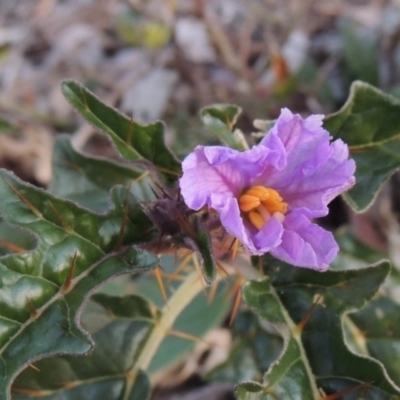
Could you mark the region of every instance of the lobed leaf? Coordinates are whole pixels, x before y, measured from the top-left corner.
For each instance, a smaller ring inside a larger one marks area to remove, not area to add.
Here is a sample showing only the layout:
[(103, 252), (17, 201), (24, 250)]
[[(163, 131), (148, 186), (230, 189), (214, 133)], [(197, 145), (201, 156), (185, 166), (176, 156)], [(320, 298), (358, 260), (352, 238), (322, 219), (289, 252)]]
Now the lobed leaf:
[[(291, 267), (268, 256), (263, 258), (263, 264), (267, 277), (259, 281), (251, 281), (244, 286), (243, 293), (246, 303), (259, 315), (280, 327), (285, 342), (283, 351), (279, 358), (265, 373), (265, 384), (253, 383), (240, 384), (237, 389), (237, 399), (272, 399), (277, 398), (320, 399), (319, 388), (323, 389), (328, 394), (338, 393), (343, 390), (350, 390), (364, 384), (366, 390), (365, 399), (393, 399), (400, 398), (400, 387), (394, 383), (381, 363), (373, 358), (355, 355), (347, 346), (343, 331), (343, 316), (365, 305), (375, 294), (385, 279), (390, 269), (389, 263), (384, 261), (371, 267), (357, 270), (319, 272)], [(309, 319), (303, 320), (306, 315)]]
[(335, 237), (340, 249), (339, 253), (337, 257), (330, 266), (330, 270), (334, 269), (336, 270), (365, 268), (372, 264), (376, 263), (385, 258), (386, 254), (370, 247), (357, 238), (349, 229), (342, 229)]
[[(29, 399), (33, 397), (70, 400), (81, 399), (89, 400), (104, 399), (110, 400), (123, 398), (131, 400), (147, 400), (150, 395), (150, 383), (144, 371), (131, 371), (132, 364), (157, 316), (151, 312), (149, 304), (141, 297), (132, 295), (121, 297), (96, 294), (92, 299), (82, 317), (83, 326), (90, 332), (94, 343), (94, 349), (89, 355), (82, 357), (63, 356), (39, 361), (35, 364), (35, 368), (27, 368), (16, 380), (12, 388), (13, 399), (20, 400)], [(134, 384), (131, 388), (129, 393), (123, 393), (129, 379), (134, 379)]]
[(161, 121), (148, 125), (142, 125), (133, 121), (120, 113), (116, 110), (100, 101), (93, 93), (75, 81), (69, 80), (62, 83), (62, 91), (64, 95), (73, 107), (91, 124), (109, 137), (117, 149), (124, 158), (130, 161), (134, 161), (142, 158), (148, 160), (158, 168), (159, 172), (165, 176), (170, 183), (174, 182), (181, 173), (181, 167), (180, 163), (165, 145), (163, 137), (164, 133), (164, 125)]
[(233, 345), (227, 360), (206, 374), (205, 379), (215, 381), (230, 382), (235, 384), (240, 381), (256, 379), (261, 379), (265, 372), (276, 359), (282, 351), (282, 339), (277, 332), (273, 330), (272, 326), (260, 321), (255, 314), (248, 310), (239, 312), (235, 319), (231, 330), (233, 338)]
[(215, 104), (203, 108), (200, 113), (203, 122), (206, 128), (218, 137), (221, 141), (221, 142), (230, 147), (239, 150), (243, 150), (247, 148), (247, 145), (244, 138), (241, 134), (233, 132), (233, 129), (242, 110), (239, 106), (231, 104)]
[[(167, 305), (155, 295), (160, 292), (156, 279), (150, 275), (142, 275), (133, 280), (119, 279), (109, 283), (101, 292), (92, 296), (82, 315), (82, 325), (91, 335), (95, 344), (93, 351), (84, 357), (61, 356), (36, 362), (35, 369), (27, 368), (16, 380), (13, 386), (13, 399), (22, 400), (34, 396), (39, 398), (54, 399), (62, 398), (66, 400), (80, 398), (89, 399), (106, 398), (110, 400), (147, 400), (150, 395), (150, 387), (147, 375), (151, 374), (152, 378), (181, 359), (194, 345), (189, 335), (201, 338), (208, 330), (221, 322), (229, 307), (229, 302), (224, 301), (230, 286), (222, 282), (217, 290), (214, 298), (208, 298), (202, 291), (201, 277), (195, 273), (187, 274), (189, 267), (182, 272), (183, 281), (174, 281), (174, 289)], [(160, 261), (164, 269), (176, 269), (172, 257), (164, 257)], [(189, 292), (189, 296), (174, 298), (181, 290)], [(134, 291), (143, 293), (147, 299), (138, 295), (126, 294)], [(172, 332), (182, 333), (190, 338), (175, 336)], [(104, 293), (105, 291), (123, 294), (117, 296)], [(151, 352), (154, 358), (148, 357)]]
[[(21, 181), (8, 171), (0, 170), (0, 212), (5, 223), (23, 232), (21, 242), (10, 242), (6, 231), (0, 242), (6, 253), (0, 260), (0, 399), (9, 399), (9, 389), (12, 381), (23, 368), (34, 361), (51, 355), (65, 353), (84, 354), (93, 346), (90, 338), (79, 325), (79, 314), (85, 300), (94, 289), (115, 275), (143, 271), (155, 267), (158, 260), (154, 255), (137, 249), (134, 244), (151, 236), (151, 224), (139, 207), (137, 202), (125, 188), (118, 186), (111, 191), (111, 205), (107, 214), (100, 215), (84, 209), (69, 201), (60, 199), (42, 190)], [(29, 247), (21, 247), (25, 241)]]
[(388, 374), (395, 384), (400, 388), (400, 323), (399, 319), (400, 311), (400, 305), (389, 298), (382, 296), (375, 299), (362, 310), (356, 313), (350, 314), (349, 318), (358, 329), (354, 332), (349, 333), (355, 335), (355, 341), (361, 345), (361, 355), (366, 355), (374, 358), (382, 362)]
[(394, 139), (390, 141), (373, 147), (360, 150), (351, 150), (351, 154), (357, 165), (356, 176), (356, 185), (342, 196), (353, 209), (358, 212), (365, 211), (374, 201), (381, 187), (390, 176), (400, 168), (400, 139)]
[(128, 164), (123, 164), (111, 161), (104, 158), (91, 156), (78, 152), (72, 145), (70, 139), (67, 135), (61, 135), (57, 137), (53, 153), (53, 161), (52, 180), (49, 186), (48, 190), (52, 193), (58, 196), (69, 199), (85, 207), (97, 212), (106, 212), (110, 205), (110, 197), (109, 192), (116, 185), (120, 185), (129, 186), (132, 193), (139, 201), (153, 200), (154, 195), (151, 189), (151, 180), (148, 172), (144, 172), (134, 168)]
[(248, 306), (254, 311), (261, 316), (277, 326), (281, 332), (284, 342), (282, 352), (278, 361), (272, 364), (265, 376), (267, 383), (266, 388), (265, 386), (248, 382), (241, 384), (237, 387), (236, 394), (238, 399), (271, 399), (275, 398), (318, 399), (318, 392), (315, 378), (311, 373), (308, 361), (304, 356), (304, 351), (301, 342), (295, 332), (295, 327), (271, 284), (270, 280), (267, 277), (258, 281), (248, 281), (243, 287), (243, 297)]
[(344, 198), (355, 211), (360, 212), (365, 210), (371, 205), (384, 182), (400, 167), (400, 100), (392, 96), (385, 94), (371, 85), (357, 81), (352, 84), (348, 99), (342, 108), (337, 112), (326, 117), (324, 121), (324, 126), (332, 135), (334, 139), (341, 139), (349, 145), (351, 157), (356, 161), (356, 183), (354, 187), (344, 194)]

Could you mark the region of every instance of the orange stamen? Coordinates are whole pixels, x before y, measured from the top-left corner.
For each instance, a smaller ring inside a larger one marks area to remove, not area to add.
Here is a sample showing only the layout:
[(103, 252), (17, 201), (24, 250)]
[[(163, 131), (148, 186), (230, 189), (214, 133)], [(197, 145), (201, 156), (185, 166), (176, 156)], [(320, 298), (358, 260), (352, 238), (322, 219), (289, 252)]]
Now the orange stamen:
[(286, 204), (276, 190), (259, 185), (249, 187), (239, 198), (239, 206), (242, 213), (246, 216), (253, 226), (259, 230), (263, 227), (268, 220), (273, 216), (282, 223), (288, 210), (287, 202)]
[(252, 224), (258, 229), (260, 230), (264, 225), (266, 221), (264, 219), (262, 215), (257, 212), (251, 211), (248, 214), (249, 219)]
[(247, 194), (240, 196), (239, 201), (240, 208), (243, 212), (247, 212), (257, 207), (261, 204), (260, 199), (257, 197), (252, 196)]
[(272, 189), (268, 189), (262, 186), (254, 186), (247, 190), (246, 194), (249, 195), (259, 198), (260, 201), (263, 201), (269, 198), (270, 194), (269, 191)]

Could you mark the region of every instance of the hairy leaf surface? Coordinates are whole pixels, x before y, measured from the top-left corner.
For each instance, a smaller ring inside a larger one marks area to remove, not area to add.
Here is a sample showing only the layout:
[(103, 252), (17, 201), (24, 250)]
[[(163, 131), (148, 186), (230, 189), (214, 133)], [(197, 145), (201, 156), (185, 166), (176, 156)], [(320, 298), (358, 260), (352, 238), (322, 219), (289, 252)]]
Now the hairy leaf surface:
[(134, 168), (131, 165), (118, 163), (101, 157), (96, 157), (81, 153), (74, 149), (68, 136), (64, 135), (59, 135), (56, 140), (53, 156), (53, 176), (49, 187), (49, 191), (58, 196), (69, 199), (85, 207), (97, 212), (106, 212), (110, 205), (110, 199), (109, 192), (115, 185), (119, 185), (129, 186), (133, 195), (140, 201), (153, 200), (155, 196), (151, 190), (151, 180), (148, 172), (144, 172)]
[[(400, 388), (389, 376), (382, 364), (374, 358), (355, 355), (346, 345), (343, 329), (343, 315), (362, 307), (371, 299), (385, 279), (390, 267), (386, 261), (365, 269), (342, 271), (328, 271), (323, 273), (291, 267), (270, 257), (264, 257), (264, 268), (267, 276), (259, 281), (251, 281), (245, 284), (243, 291), (245, 302), (262, 317), (273, 323), (281, 330), (284, 341), (284, 348), (279, 358), (264, 375), (265, 383), (247, 382), (237, 387), (237, 397), (241, 400), (272, 399), (277, 398), (320, 399), (319, 387), (328, 394), (338, 393), (344, 390), (358, 389), (357, 393), (367, 393), (365, 399), (400, 399)], [(342, 399), (349, 399), (353, 397), (344, 393)], [(303, 329), (298, 327), (305, 323)]]
[(81, 208), (72, 202), (58, 198), (18, 179), (12, 173), (2, 170), (0, 174), (0, 212), (5, 223), (11, 225), (11, 231), (22, 230), (21, 241), (12, 242), (6, 231), (0, 241), (4, 256), (0, 260), (0, 399), (9, 399), (9, 385), (21, 369), (38, 359), (61, 353), (82, 354), (88, 351), (92, 345), (90, 338), (79, 326), (79, 315), (84, 301), (95, 288), (115, 275), (142, 271), (155, 267), (158, 259), (151, 254), (137, 249), (132, 245), (144, 239), (151, 226), (132, 195), (124, 188), (117, 186), (112, 191), (110, 208), (107, 214), (100, 215)]
[(140, 159), (146, 159), (156, 166), (160, 172), (171, 182), (175, 181), (178, 177), (181, 171), (180, 163), (168, 149), (164, 142), (164, 124), (161, 122), (157, 122), (147, 125), (141, 125), (126, 117), (116, 110), (100, 101), (96, 96), (83, 86), (74, 81), (64, 81), (62, 85), (62, 90), (66, 98), (87, 121), (104, 133), (111, 139), (117, 149), (124, 158), (130, 161), (134, 161)]
[(94, 342), (94, 349), (89, 355), (82, 357), (63, 356), (44, 360), (35, 363), (36, 369), (28, 368), (18, 377), (13, 386), (13, 400), (23, 400), (35, 397), (44, 398), (49, 400), (62, 398), (72, 400), (76, 399), (95, 400), (100, 398), (110, 400), (123, 398), (126, 385), (129, 379), (136, 380), (130, 391), (125, 395), (127, 400), (145, 400), (149, 398), (150, 392), (150, 385), (146, 374), (141, 371), (130, 371), (135, 358), (143, 345), (145, 338), (155, 321), (156, 315), (151, 311), (151, 307), (143, 298), (133, 295), (121, 297), (102, 294), (95, 294), (83, 314), (82, 321), (83, 325), (90, 333)]
[(357, 81), (351, 87), (350, 94), (347, 101), (339, 111), (326, 117), (324, 121), (324, 126), (332, 135), (334, 139), (341, 139), (350, 146), (351, 157), (356, 161), (356, 185), (343, 195), (345, 199), (354, 210), (360, 212), (365, 210), (371, 205), (383, 183), (400, 167), (400, 100), (392, 96), (385, 94), (371, 85)]

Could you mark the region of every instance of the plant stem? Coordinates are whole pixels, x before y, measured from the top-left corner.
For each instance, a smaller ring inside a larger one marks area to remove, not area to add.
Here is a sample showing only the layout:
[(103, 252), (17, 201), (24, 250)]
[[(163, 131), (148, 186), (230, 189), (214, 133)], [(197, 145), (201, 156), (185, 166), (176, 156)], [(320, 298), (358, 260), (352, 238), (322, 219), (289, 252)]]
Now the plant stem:
[[(317, 400), (321, 399), (321, 395), (316, 384), (313, 372), (309, 363), (308, 358), (301, 339), (301, 331), (297, 330), (297, 325), (295, 324), (287, 311), (285, 307), (282, 303), (278, 294), (272, 284), (270, 288), (272, 294), (280, 306), (282, 315), (288, 327), (294, 341), (296, 341), (300, 354), (300, 356), (309, 379), (311, 389), (313, 393), (313, 400)], [(290, 340), (289, 338), (286, 340)]]
[[(149, 366), (155, 354), (161, 343), (168, 334), (174, 323), (177, 318), (188, 305), (204, 288), (204, 284), (198, 272), (196, 271), (189, 274), (170, 299), (163, 309), (159, 319), (155, 324), (146, 341), (136, 361), (130, 370), (126, 373), (126, 383), (122, 400), (128, 400), (135, 383), (137, 371), (140, 369), (145, 371)], [(216, 278), (213, 284), (217, 284), (221, 279), (221, 275), (217, 274)]]

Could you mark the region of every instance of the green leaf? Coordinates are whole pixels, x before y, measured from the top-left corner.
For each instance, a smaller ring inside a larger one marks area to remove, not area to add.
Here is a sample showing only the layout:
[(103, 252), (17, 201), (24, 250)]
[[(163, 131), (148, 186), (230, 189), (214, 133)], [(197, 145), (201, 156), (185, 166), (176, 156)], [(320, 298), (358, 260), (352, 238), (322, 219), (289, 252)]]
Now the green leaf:
[(356, 81), (351, 85), (349, 96), (346, 102), (340, 110), (326, 117), (324, 121), (324, 126), (332, 135), (334, 139), (342, 138), (351, 148), (362, 148), (379, 144), (386, 142), (398, 136), (400, 132), (400, 117), (399, 113), (400, 105), (400, 100), (390, 95), (384, 93), (378, 89), (364, 82)]
[(326, 117), (324, 121), (324, 126), (332, 135), (334, 139), (341, 139), (349, 145), (351, 157), (356, 161), (356, 183), (354, 187), (344, 194), (344, 198), (355, 211), (360, 212), (365, 210), (371, 205), (383, 183), (400, 167), (400, 101), (395, 97), (385, 94), (372, 86), (361, 82), (354, 82), (351, 87), (349, 98), (339, 111)]
[[(167, 305), (158, 297), (153, 301), (153, 294), (161, 292), (154, 276), (144, 274), (132, 280), (120, 278), (110, 283), (99, 293), (93, 295), (83, 313), (82, 325), (91, 335), (95, 344), (93, 351), (84, 357), (62, 356), (35, 362), (36, 369), (28, 368), (18, 377), (13, 386), (13, 399), (22, 400), (33, 396), (50, 400), (60, 398), (73, 400), (77, 398), (91, 399), (104, 398), (108, 400), (147, 400), (150, 394), (150, 389), (147, 374), (151, 374), (153, 379), (159, 372), (180, 360), (194, 345), (193, 341), (170, 334), (171, 330), (199, 337), (221, 322), (230, 307), (230, 302), (225, 300), (231, 285), (226, 282), (221, 282), (212, 300), (203, 291), (203, 285), (197, 272), (193, 272), (189, 263), (179, 276), (184, 280), (174, 281)], [(159, 261), (165, 271), (173, 272), (176, 267), (173, 257), (164, 257)], [(144, 293), (147, 299), (136, 294), (118, 296), (106, 294), (105, 291), (122, 293), (135, 291), (139, 293)]]
[[(83, 326), (91, 334), (94, 344), (93, 352), (84, 357), (63, 356), (39, 361), (35, 365), (36, 369), (28, 367), (16, 380), (12, 389), (14, 400), (24, 400), (34, 397), (45, 398), (49, 400), (62, 398), (66, 400), (74, 400), (78, 399), (93, 400), (101, 399), (114, 400), (124, 399), (128, 400), (147, 400), (150, 395), (150, 383), (144, 371), (131, 371), (132, 363), (141, 349), (146, 336), (154, 323), (155, 316), (150, 310), (150, 305), (142, 298), (138, 296), (128, 296), (120, 297), (97, 294), (89, 304), (82, 317)], [(134, 380), (134, 384), (128, 394), (124, 392), (128, 380)]]
[(110, 205), (110, 197), (109, 193), (112, 187), (118, 184), (129, 186), (132, 193), (139, 201), (154, 200), (154, 195), (151, 189), (151, 179), (148, 172), (143, 172), (133, 168), (131, 165), (118, 163), (102, 158), (86, 155), (79, 152), (74, 149), (68, 136), (61, 135), (57, 137), (53, 154), (53, 176), (48, 190), (52, 193), (58, 196), (69, 199), (85, 207), (97, 212), (106, 212)]
[(261, 323), (257, 316), (248, 310), (239, 312), (235, 319), (231, 330), (234, 342), (228, 358), (225, 362), (217, 366), (205, 376), (206, 380), (229, 382), (236, 384), (237, 382), (248, 380), (261, 379), (265, 372), (276, 359), (282, 351), (282, 339), (270, 326), (265, 323)]
[[(372, 358), (362, 357), (351, 352), (345, 342), (343, 331), (343, 316), (362, 307), (373, 297), (388, 274), (390, 269), (389, 263), (384, 261), (374, 266), (358, 270), (317, 272), (300, 268), (294, 268), (268, 256), (263, 258), (264, 269), (268, 276), (259, 281), (251, 281), (244, 286), (243, 293), (245, 301), (254, 311), (274, 324), (281, 330), (285, 343), (283, 351), (279, 358), (266, 373), (264, 385), (252, 385), (250, 390), (248, 385), (239, 385), (237, 392), (238, 399), (271, 399), (278, 398), (321, 399), (316, 387), (321, 388), (328, 394), (337, 393), (345, 389), (350, 389), (364, 383), (369, 383), (367, 399), (391, 399), (400, 398), (400, 388), (390, 380), (382, 364)], [(297, 326), (310, 311), (309, 318), (302, 329)]]
[(335, 237), (340, 249), (338, 256), (330, 266), (330, 269), (340, 270), (347, 269), (353, 269), (364, 268), (381, 260), (387, 256), (383, 252), (373, 249), (365, 244), (347, 229), (342, 229)]
[(203, 108), (200, 113), (203, 122), (207, 129), (217, 136), (222, 142), (228, 146), (238, 150), (244, 150), (248, 147), (244, 137), (238, 132), (233, 132), (234, 125), (235, 125), (238, 118), (242, 111), (240, 107), (230, 104), (215, 104)]
[(196, 217), (193, 224), (194, 230), (193, 235), (185, 237), (185, 240), (191, 249), (195, 251), (197, 255), (197, 259), (199, 260), (203, 276), (207, 284), (211, 284), (214, 280), (216, 276), (216, 266), (213, 254), (212, 255), (211, 238), (209, 232), (202, 228), (200, 221)]
[(356, 212), (363, 212), (372, 204), (384, 182), (395, 172), (400, 168), (400, 139), (394, 139), (390, 141), (376, 146), (358, 150), (351, 150), (351, 157), (355, 160), (357, 168), (356, 173), (356, 185), (342, 196)]
[(355, 336), (355, 341), (359, 343), (362, 351), (360, 355), (365, 355), (370, 356), (382, 362), (388, 374), (395, 384), (400, 388), (400, 322), (399, 318), (400, 312), (400, 305), (394, 302), (390, 299), (382, 296), (374, 300), (362, 310), (356, 313), (350, 314), (349, 318), (358, 329), (352, 332)]
[(84, 354), (92, 347), (90, 337), (79, 327), (79, 314), (85, 299), (95, 288), (115, 275), (143, 271), (155, 267), (158, 260), (154, 255), (137, 249), (134, 244), (145, 239), (151, 225), (136, 201), (127, 190), (119, 186), (112, 189), (110, 209), (107, 214), (99, 215), (81, 208), (72, 202), (60, 199), (42, 190), (21, 181), (8, 171), (0, 170), (0, 211), (5, 223), (22, 230), (36, 239), (36, 247), (21, 248), (20, 241), (13, 250), (13, 244), (7, 236), (1, 238), (3, 247), (14, 252), (0, 259), (0, 358), (0, 400), (9, 399), (9, 388), (12, 381), (21, 369), (35, 360), (61, 353)]
[(248, 306), (258, 314), (270, 322), (279, 326), (284, 340), (283, 350), (278, 361), (272, 364), (265, 376), (267, 383), (266, 387), (259, 385), (249, 391), (254, 394), (249, 395), (248, 384), (238, 386), (236, 395), (238, 399), (266, 399), (281, 398), (318, 399), (319, 397), (315, 379), (311, 372), (309, 364), (304, 355), (304, 350), (298, 334), (295, 331), (295, 326), (277, 295), (268, 277), (258, 281), (247, 281), (243, 287), (243, 297)]
[(138, 160), (142, 158), (148, 160), (157, 167), (158, 171), (162, 174), (172, 183), (177, 179), (181, 172), (181, 167), (180, 163), (168, 149), (164, 143), (164, 125), (161, 121), (148, 125), (141, 125), (123, 115), (113, 108), (102, 103), (96, 96), (83, 86), (74, 81), (64, 81), (62, 85), (62, 92), (67, 99), (82, 115), (87, 121), (104, 133), (110, 138), (117, 149), (124, 158), (130, 161)]

